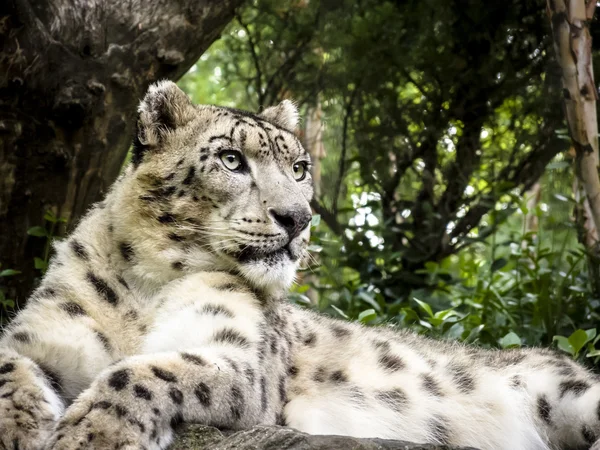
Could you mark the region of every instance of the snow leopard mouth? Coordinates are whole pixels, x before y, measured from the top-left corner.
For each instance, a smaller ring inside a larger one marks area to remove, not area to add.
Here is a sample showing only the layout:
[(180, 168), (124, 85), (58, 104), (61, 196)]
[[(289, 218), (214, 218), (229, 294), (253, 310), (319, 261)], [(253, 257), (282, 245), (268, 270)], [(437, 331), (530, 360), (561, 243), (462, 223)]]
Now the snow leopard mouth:
[(292, 249), (290, 243), (276, 250), (269, 252), (265, 252), (264, 250), (254, 247), (248, 247), (233, 255), (240, 263), (245, 264), (262, 261), (266, 262), (268, 264), (273, 264), (282, 260), (287, 257), (291, 261), (295, 261), (299, 259), (299, 255), (295, 255), (295, 253)]

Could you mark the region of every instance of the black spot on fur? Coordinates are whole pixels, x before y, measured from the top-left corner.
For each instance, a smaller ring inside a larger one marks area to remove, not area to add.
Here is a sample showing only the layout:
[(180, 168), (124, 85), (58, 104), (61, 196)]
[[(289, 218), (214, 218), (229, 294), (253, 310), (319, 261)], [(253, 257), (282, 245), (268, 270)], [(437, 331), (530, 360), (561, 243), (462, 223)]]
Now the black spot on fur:
[(214, 286), (214, 289), (224, 291), (234, 291), (243, 289), (243, 287), (236, 283), (230, 282), (231, 283), (226, 283), (219, 285)]
[(148, 401), (152, 400), (152, 393), (145, 387), (141, 385), (137, 384), (133, 386), (134, 394), (136, 397), (141, 398)]
[(122, 369), (113, 373), (109, 378), (108, 382), (109, 386), (118, 391), (122, 390), (129, 384), (130, 378), (128, 370)]
[(171, 388), (169, 391), (169, 395), (172, 400), (174, 403), (179, 405), (183, 403), (184, 398), (183, 394), (179, 389), (175, 388)]
[(185, 178), (182, 182), (183, 185), (190, 185), (193, 181), (195, 177), (195, 172), (196, 170), (194, 166), (191, 166), (188, 171), (187, 175)]
[(99, 401), (93, 404), (93, 409), (101, 409), (106, 410), (113, 406), (113, 405), (111, 402), (104, 400), (100, 401)]
[(95, 330), (94, 331), (97, 337), (100, 341), (107, 352), (109, 353), (112, 351), (112, 347), (109, 340), (105, 334), (99, 331)]
[(523, 382), (520, 376), (519, 375), (515, 375), (511, 377), (510, 382), (510, 386), (514, 388), (517, 388), (522, 386)]
[(449, 428), (446, 420), (438, 416), (436, 416), (431, 419), (429, 423), (429, 427), (431, 430), (431, 434), (433, 438), (436, 442), (443, 445), (448, 445), (450, 442), (450, 428)]
[(144, 424), (140, 421), (139, 420), (132, 417), (131, 417), (126, 420), (130, 423), (130, 424), (135, 425), (139, 428), (141, 433), (145, 433), (146, 428)]
[(222, 305), (214, 304), (205, 304), (202, 308), (200, 312), (203, 314), (211, 314), (215, 316), (220, 315), (230, 318), (233, 318), (234, 316), (233, 312), (229, 309)]
[(184, 423), (184, 419), (182, 414), (178, 412), (178, 413), (173, 416), (170, 421), (170, 425), (173, 430), (175, 430), (179, 429), (182, 424)]
[(223, 358), (233, 370), (237, 373), (239, 373), (239, 368), (236, 362), (232, 359), (226, 356), (223, 356)]
[(443, 395), (440, 387), (438, 382), (434, 379), (432, 375), (424, 374), (422, 376), (422, 380), (423, 388), (431, 395), (439, 397)]
[(119, 244), (119, 250), (123, 259), (129, 262), (132, 260), (134, 253), (132, 245), (129, 243), (123, 242)]
[(373, 343), (375, 347), (382, 350), (387, 351), (390, 349), (390, 343), (387, 341), (375, 340)]
[(168, 213), (165, 213), (158, 217), (158, 220), (159, 222), (164, 224), (173, 223), (175, 222), (175, 218), (172, 214)]
[(400, 357), (392, 355), (387, 352), (379, 357), (378, 363), (387, 371), (395, 372), (404, 369), (406, 365)]
[(592, 445), (596, 440), (596, 435), (593, 430), (592, 428), (587, 425), (583, 425), (581, 431), (583, 438), (588, 445)]
[(172, 382), (177, 382), (177, 377), (171, 372), (152, 365), (151, 369), (154, 375), (158, 378), (164, 381), (174, 383)]
[(13, 372), (15, 369), (16, 368), (14, 363), (6, 363), (1, 366), (0, 367), (0, 375), (2, 375)]
[(197, 355), (186, 353), (181, 353), (181, 357), (187, 362), (188, 362), (201, 366), (206, 366), (207, 362), (201, 357)]
[(185, 240), (183, 237), (175, 233), (172, 232), (168, 234), (168, 238), (173, 241), (177, 242), (181, 242)]
[(277, 338), (276, 336), (272, 336), (270, 343), (271, 352), (273, 355), (277, 354), (278, 350), (278, 345)]
[(312, 332), (308, 333), (304, 340), (304, 344), (310, 347), (314, 347), (316, 345), (317, 339), (316, 333)]
[(332, 331), (335, 336), (339, 338), (345, 337), (350, 335), (351, 334), (350, 330), (343, 326), (339, 325), (332, 325)]
[(246, 367), (246, 370), (245, 368), (244, 373), (248, 381), (251, 385), (253, 385), (255, 380), (255, 374), (254, 369), (253, 369), (250, 367)]
[(468, 393), (472, 392), (475, 388), (475, 381), (473, 377), (468, 373), (468, 369), (462, 365), (456, 364), (452, 364), (448, 367), (451, 373), (458, 390), (464, 393)]
[(575, 396), (579, 396), (586, 392), (592, 386), (585, 381), (581, 380), (568, 380), (560, 383), (559, 387), (560, 393), (560, 398), (569, 393)]
[(245, 401), (243, 394), (240, 388), (235, 385), (231, 387), (231, 404), (230, 409), (232, 417), (237, 421), (241, 420), (243, 409), (244, 409)]
[(118, 275), (117, 276), (117, 281), (124, 287), (129, 290), (129, 286), (122, 276)]
[(30, 334), (26, 332), (22, 331), (18, 332), (16, 332), (12, 335), (13, 339), (19, 342), (24, 343), (29, 343), (33, 340)]
[(213, 339), (214, 342), (219, 342), (228, 343), (236, 345), (243, 347), (247, 347), (249, 343), (247, 339), (237, 331), (231, 328), (224, 328), (214, 334)]
[(117, 417), (121, 418), (126, 416), (130, 413), (129, 412), (126, 408), (121, 405), (117, 404), (116, 406), (115, 404), (115, 410), (117, 414)]
[(44, 365), (37, 363), (44, 376), (54, 391), (58, 393), (62, 391), (62, 381), (58, 374), (54, 371)]
[(172, 263), (171, 266), (174, 270), (180, 271), (182, 270), (184, 265), (183, 264), (181, 261), (176, 261)]
[(538, 414), (542, 420), (546, 423), (550, 425), (551, 423), (551, 406), (547, 400), (546, 396), (542, 395), (537, 398), (537, 410)]
[(288, 374), (290, 377), (294, 377), (298, 375), (299, 371), (298, 367), (293, 365), (288, 368)]
[(77, 257), (83, 260), (88, 260), (89, 256), (87, 252), (83, 246), (80, 242), (76, 240), (72, 240), (69, 245), (70, 245), (70, 247)]
[(209, 407), (211, 403), (211, 391), (208, 385), (204, 382), (200, 382), (195, 388), (194, 392), (196, 396), (200, 402), (204, 407)]
[(264, 411), (267, 409), (268, 403), (267, 390), (266, 383), (266, 379), (265, 377), (261, 377), (260, 386), (261, 384), (261, 410)]
[(376, 392), (376, 398), (384, 403), (396, 411), (400, 412), (405, 408), (408, 403), (408, 398), (405, 392), (399, 388), (390, 390), (380, 391)]
[(103, 280), (92, 273), (88, 272), (86, 277), (88, 281), (92, 284), (98, 294), (110, 304), (115, 305), (118, 303), (118, 299), (117, 295), (113, 289)]
[(61, 309), (66, 312), (72, 317), (80, 316), (84, 316), (87, 315), (86, 311), (78, 304), (74, 302), (68, 302), (64, 303), (61, 303), (60, 306)]
[(337, 370), (332, 373), (330, 377), (330, 380), (336, 383), (340, 383), (348, 381), (348, 379), (346, 375), (343, 371), (339, 370)]
[(286, 397), (287, 399), (286, 392), (286, 379), (283, 375), (279, 380), (278, 389), (281, 403), (282, 402), (286, 402)]
[(313, 380), (317, 382), (321, 383), (325, 381), (326, 373), (326, 371), (324, 367), (318, 367), (313, 376)]

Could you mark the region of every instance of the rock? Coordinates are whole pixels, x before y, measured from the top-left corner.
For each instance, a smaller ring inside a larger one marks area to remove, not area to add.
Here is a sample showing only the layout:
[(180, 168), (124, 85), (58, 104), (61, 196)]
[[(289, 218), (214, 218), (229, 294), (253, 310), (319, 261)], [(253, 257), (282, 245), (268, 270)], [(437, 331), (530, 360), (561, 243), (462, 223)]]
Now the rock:
[[(251, 429), (237, 432), (224, 432), (212, 427), (197, 425), (188, 425), (182, 430), (171, 449), (172, 450), (313, 450), (451, 450), (458, 450), (458, 447), (439, 445), (410, 443), (402, 441), (379, 439), (363, 439), (340, 436), (309, 435), (290, 428), (275, 426), (258, 426)], [(469, 450), (463, 446), (462, 450)]]

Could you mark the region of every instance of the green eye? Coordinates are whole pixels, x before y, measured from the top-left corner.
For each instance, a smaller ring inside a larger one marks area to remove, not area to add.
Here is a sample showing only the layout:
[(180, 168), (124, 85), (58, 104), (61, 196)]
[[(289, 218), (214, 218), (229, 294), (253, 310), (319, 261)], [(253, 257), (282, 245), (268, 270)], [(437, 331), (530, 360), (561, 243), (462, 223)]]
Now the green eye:
[(308, 170), (308, 166), (306, 162), (302, 161), (301, 162), (297, 162), (293, 165), (293, 169), (294, 179), (297, 181), (302, 181), (306, 177)]
[(237, 171), (241, 169), (243, 165), (242, 156), (238, 151), (230, 150), (226, 150), (228, 151), (224, 151), (220, 154), (220, 158), (226, 168), (232, 171)]

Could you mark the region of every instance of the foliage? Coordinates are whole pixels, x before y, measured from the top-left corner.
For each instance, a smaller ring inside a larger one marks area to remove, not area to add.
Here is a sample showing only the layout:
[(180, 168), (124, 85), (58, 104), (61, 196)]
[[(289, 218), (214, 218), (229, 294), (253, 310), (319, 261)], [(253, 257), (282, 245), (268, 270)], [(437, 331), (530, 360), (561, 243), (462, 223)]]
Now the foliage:
[[(576, 357), (597, 357), (595, 332), (600, 306), (588, 256), (577, 242), (577, 225), (572, 220), (572, 170), (560, 100), (559, 73), (552, 57), (544, 1), (516, 0), (502, 3), (422, 0), (402, 1), (255, 0), (239, 11), (236, 20), (179, 84), (196, 100), (257, 109), (293, 96), (307, 115), (320, 108), (323, 114), (323, 141), (328, 157), (320, 162), (319, 195), (313, 206), (321, 222), (314, 226), (312, 248), (319, 263), (303, 274), (307, 282), (296, 287), (292, 300), (337, 316), (370, 324), (411, 327), (419, 332), (491, 346), (554, 345)], [(540, 180), (542, 198), (531, 203), (527, 192)], [(532, 217), (539, 225), (529, 227)]]
[(46, 272), (50, 259), (53, 241), (58, 237), (55, 234), (58, 226), (62, 223), (66, 223), (66, 219), (61, 217), (57, 217), (53, 211), (47, 210), (44, 216), (44, 226), (36, 226), (32, 227), (27, 230), (28, 235), (45, 239), (44, 251), (42, 257), (34, 257), (34, 263), (35, 269), (39, 270), (42, 275)]

